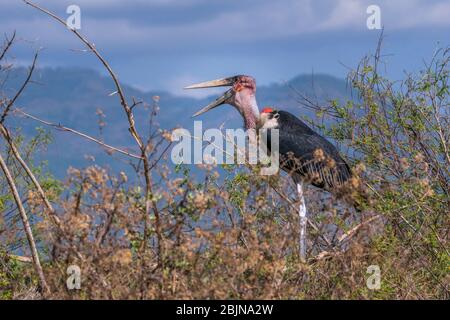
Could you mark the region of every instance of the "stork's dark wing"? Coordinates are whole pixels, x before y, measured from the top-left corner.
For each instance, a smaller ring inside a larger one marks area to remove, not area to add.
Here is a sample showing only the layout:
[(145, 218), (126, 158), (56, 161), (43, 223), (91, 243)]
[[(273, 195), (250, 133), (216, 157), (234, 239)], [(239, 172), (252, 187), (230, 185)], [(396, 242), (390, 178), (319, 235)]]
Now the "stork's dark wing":
[(278, 121), (279, 125), (279, 144), (280, 162), (281, 168), (291, 174), (296, 174), (309, 181), (316, 186), (330, 191), (340, 186), (349, 179), (351, 175), (349, 167), (345, 161), (339, 154), (338, 150), (327, 140), (312, 130), (302, 121), (288, 112), (284, 111), (278, 111), (279, 117)]

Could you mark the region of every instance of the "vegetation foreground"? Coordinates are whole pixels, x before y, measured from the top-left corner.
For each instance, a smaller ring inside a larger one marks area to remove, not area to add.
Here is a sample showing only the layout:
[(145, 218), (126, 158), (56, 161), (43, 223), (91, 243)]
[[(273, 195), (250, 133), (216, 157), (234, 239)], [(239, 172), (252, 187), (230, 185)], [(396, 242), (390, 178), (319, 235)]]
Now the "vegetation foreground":
[[(84, 168), (69, 168), (65, 181), (54, 180), (43, 163), (36, 162), (34, 156), (51, 141), (51, 135), (41, 128), (34, 138), (25, 137), (8, 120), (19, 115), (30, 117), (15, 103), (31, 80), (36, 59), (22, 88), (12, 95), (2, 92), (0, 130), (2, 135), (0, 197), (0, 298), (5, 299), (373, 299), (449, 299), (450, 120), (449, 113), (449, 49), (438, 50), (421, 74), (408, 76), (401, 83), (388, 80), (379, 73), (380, 53), (366, 58), (348, 76), (349, 84), (358, 98), (343, 104), (333, 100), (323, 106), (297, 92), (301, 106), (315, 110), (316, 119), (308, 119), (315, 129), (337, 142), (358, 177), (344, 196), (360, 201), (363, 209), (358, 213), (345, 202), (311, 188), (306, 190), (310, 217), (307, 262), (299, 259), (297, 201), (295, 187), (287, 176), (259, 176), (252, 166), (200, 166), (205, 177), (194, 179), (189, 165), (173, 167), (170, 160), (170, 133), (157, 127), (157, 97), (149, 109), (146, 127), (136, 127), (133, 113), (146, 104), (124, 95), (114, 73), (110, 71), (129, 132), (135, 143), (134, 151), (116, 150), (99, 140), (94, 141), (111, 154), (123, 153), (125, 170), (117, 172), (94, 165)], [(13, 66), (8, 63), (8, 52), (14, 43), (13, 35), (0, 50), (1, 78), (5, 79)], [(79, 289), (70, 287), (70, 276), (74, 266), (80, 269), (81, 281)], [(380, 270), (380, 287), (371, 287), (373, 270)], [(80, 35), (82, 40), (103, 63), (103, 57)], [(42, 120), (43, 125), (71, 130)]]

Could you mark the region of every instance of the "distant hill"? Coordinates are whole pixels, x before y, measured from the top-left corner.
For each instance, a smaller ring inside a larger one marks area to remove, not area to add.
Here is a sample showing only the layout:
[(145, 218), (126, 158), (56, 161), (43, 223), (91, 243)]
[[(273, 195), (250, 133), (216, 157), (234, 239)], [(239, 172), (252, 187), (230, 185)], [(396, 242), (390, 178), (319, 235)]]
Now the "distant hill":
[[(129, 137), (126, 120), (116, 95), (109, 95), (116, 90), (111, 80), (95, 71), (81, 68), (44, 68), (36, 70), (33, 81), (16, 104), (32, 114), (47, 120), (70, 127), (94, 136), (99, 136), (96, 109), (101, 108), (106, 115), (106, 126), (103, 131), (104, 141), (113, 145), (125, 147), (134, 145)], [(301, 107), (292, 88), (323, 103), (332, 99), (344, 100), (351, 99), (344, 80), (327, 75), (318, 74), (313, 77), (309, 75), (300, 75), (283, 84), (276, 83), (271, 85), (257, 87), (257, 98), (260, 106), (270, 105), (285, 109), (297, 115), (306, 114), (311, 115), (311, 111)], [(213, 96), (203, 99), (198, 99), (182, 96), (176, 96), (164, 91), (153, 91), (145, 92), (122, 83), (125, 92), (129, 98), (142, 99), (149, 104), (153, 104), (152, 97), (159, 96), (160, 111), (157, 119), (161, 128), (170, 129), (180, 126), (191, 129), (194, 120), (189, 116), (217, 97)], [(63, 177), (69, 165), (82, 166), (86, 164), (85, 155), (93, 155), (98, 163), (111, 163), (110, 158), (95, 144), (88, 142), (82, 142), (81, 138), (66, 132), (54, 132), (55, 141), (49, 148), (48, 152), (43, 158), (48, 159), (51, 170), (57, 177)], [(201, 116), (205, 127), (216, 127), (225, 122), (225, 127), (239, 127), (243, 125), (239, 115), (232, 107), (224, 106)], [(23, 68), (15, 68), (9, 75), (3, 90), (11, 94), (19, 87), (26, 75), (27, 70)], [(31, 120), (17, 117), (8, 124), (22, 127), (26, 133), (31, 134), (40, 124)], [(141, 129), (148, 121), (149, 113), (140, 105), (136, 113), (136, 121)]]

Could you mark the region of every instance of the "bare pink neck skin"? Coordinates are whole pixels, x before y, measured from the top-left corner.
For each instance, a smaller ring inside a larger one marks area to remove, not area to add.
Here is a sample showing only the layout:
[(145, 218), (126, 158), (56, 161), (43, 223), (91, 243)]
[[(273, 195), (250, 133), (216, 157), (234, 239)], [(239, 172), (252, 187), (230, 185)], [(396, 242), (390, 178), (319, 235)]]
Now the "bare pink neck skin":
[(239, 111), (240, 111), (244, 119), (244, 124), (246, 129), (256, 129), (258, 121), (259, 121), (259, 109), (256, 100), (255, 95), (250, 95), (244, 102)]

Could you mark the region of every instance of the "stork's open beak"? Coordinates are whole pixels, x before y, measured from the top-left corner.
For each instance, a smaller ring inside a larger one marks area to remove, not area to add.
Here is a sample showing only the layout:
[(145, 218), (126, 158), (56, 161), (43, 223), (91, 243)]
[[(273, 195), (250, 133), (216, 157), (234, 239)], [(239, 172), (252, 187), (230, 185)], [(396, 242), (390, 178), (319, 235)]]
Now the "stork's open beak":
[[(237, 77), (235, 76), (233, 77), (225, 78), (208, 81), (195, 84), (186, 87), (183, 89), (195, 89), (215, 87), (228, 86), (232, 86), (235, 82)], [(192, 117), (195, 117), (225, 103), (233, 94), (233, 89), (230, 89), (221, 96), (211, 103), (194, 114)]]

